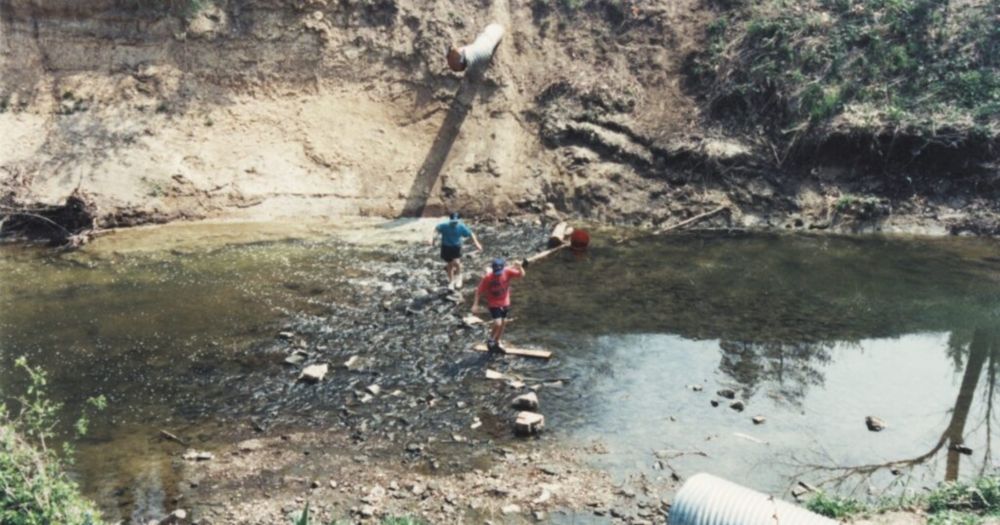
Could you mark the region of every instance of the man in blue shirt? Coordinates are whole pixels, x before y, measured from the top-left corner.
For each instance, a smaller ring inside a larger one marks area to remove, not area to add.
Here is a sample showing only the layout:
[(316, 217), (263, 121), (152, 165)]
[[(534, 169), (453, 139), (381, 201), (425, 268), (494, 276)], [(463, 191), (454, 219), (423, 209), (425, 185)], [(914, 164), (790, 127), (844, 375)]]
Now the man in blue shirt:
[(435, 229), (435, 235), (431, 240), (432, 246), (439, 233), (441, 237), (441, 257), (447, 264), (445, 269), (448, 277), (448, 289), (459, 289), (462, 285), (461, 249), (465, 238), (471, 238), (478, 251), (482, 251), (482, 246), (472, 231), (461, 221), (458, 213), (451, 213), (448, 220), (437, 225)]

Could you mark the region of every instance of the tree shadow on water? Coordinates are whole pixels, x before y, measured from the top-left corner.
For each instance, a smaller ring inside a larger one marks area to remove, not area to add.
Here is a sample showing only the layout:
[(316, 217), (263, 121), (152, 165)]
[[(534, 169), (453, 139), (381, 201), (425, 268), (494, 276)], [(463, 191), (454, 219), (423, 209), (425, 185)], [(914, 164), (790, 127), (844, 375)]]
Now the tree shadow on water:
[(993, 412), (1000, 361), (1000, 326), (980, 326), (966, 333), (953, 331), (949, 345), (948, 352), (962, 371), (962, 377), (948, 423), (934, 443), (922, 454), (912, 457), (900, 458), (872, 464), (841, 466), (833, 464), (809, 464), (807, 472), (825, 472), (831, 475), (821, 483), (838, 486), (852, 480), (856, 481), (855, 490), (865, 485), (878, 473), (885, 471), (898, 475), (905, 471), (927, 463), (943, 452), (945, 457), (944, 481), (954, 481), (959, 479), (959, 468), (963, 456), (973, 456), (973, 451), (965, 446), (965, 440), (969, 433), (968, 424), (977, 390), (981, 389), (984, 403), (982, 419), (974, 427), (973, 431), (985, 428), (986, 439), (979, 472), (974, 474), (982, 476), (992, 462)]
[(440, 175), (441, 171), (480, 88), (484, 70), (477, 68), (466, 73), (430, 149), (417, 173), (409, 190), (401, 217), (419, 217), (423, 215), (431, 193)]

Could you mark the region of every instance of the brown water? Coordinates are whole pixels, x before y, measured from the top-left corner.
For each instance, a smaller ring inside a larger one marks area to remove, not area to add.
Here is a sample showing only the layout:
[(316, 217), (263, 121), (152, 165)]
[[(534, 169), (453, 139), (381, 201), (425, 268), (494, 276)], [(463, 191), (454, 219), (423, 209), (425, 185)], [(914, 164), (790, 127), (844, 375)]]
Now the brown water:
[[(627, 480), (641, 473), (652, 477), (708, 471), (757, 488), (782, 492), (796, 479), (839, 482), (842, 490), (860, 493), (917, 489), (938, 480), (995, 471), (992, 403), (1000, 345), (1000, 252), (993, 241), (954, 239), (937, 240), (756, 235), (690, 234), (612, 244), (600, 233), (586, 258), (566, 254), (529, 268), (529, 276), (515, 288), (515, 322), (509, 334), (511, 341), (551, 348), (558, 357), (549, 363), (516, 363), (533, 374), (568, 378), (565, 388), (542, 391), (552, 436), (605, 442), (609, 453), (593, 457), (594, 464)], [(208, 447), (226, 434), (230, 423), (260, 412), (279, 390), (260, 393), (237, 387), (256, 374), (284, 374), (279, 358), (265, 350), (288, 317), (343, 308), (337, 302), (392, 250), (345, 246), (341, 241), (271, 241), (249, 244), (204, 244), (182, 250), (106, 251), (63, 256), (43, 249), (7, 246), (0, 253), (0, 390), (16, 393), (22, 382), (9, 366), (19, 354), (51, 372), (54, 397), (75, 410), (87, 395), (105, 394), (111, 407), (94, 421), (90, 437), (81, 444), (76, 474), (113, 519), (156, 515), (176, 491), (176, 447), (157, 437), (162, 427), (194, 438), (192, 445)], [(708, 405), (716, 389), (733, 388), (748, 406), (743, 413)], [(867, 414), (885, 418), (890, 428), (874, 434), (863, 425)], [(959, 441), (974, 451), (969, 456), (948, 449)], [(766, 415), (766, 424), (753, 426), (750, 416)]]

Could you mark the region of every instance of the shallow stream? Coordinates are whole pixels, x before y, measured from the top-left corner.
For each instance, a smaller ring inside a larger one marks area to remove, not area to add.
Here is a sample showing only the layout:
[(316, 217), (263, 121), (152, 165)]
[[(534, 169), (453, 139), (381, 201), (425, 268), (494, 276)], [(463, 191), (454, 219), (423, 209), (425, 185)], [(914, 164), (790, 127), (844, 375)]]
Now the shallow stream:
[[(913, 239), (697, 233), (615, 242), (603, 231), (585, 256), (564, 253), (528, 269), (528, 277), (516, 286), (510, 342), (554, 350), (553, 361), (511, 364), (523, 375), (564, 380), (539, 390), (552, 439), (601, 443), (591, 461), (626, 482), (639, 476), (687, 476), (703, 470), (785, 496), (798, 479), (862, 495), (917, 490), (936, 481), (996, 471), (993, 402), (1000, 348), (1000, 256), (994, 241), (962, 239)], [(317, 329), (308, 347), (322, 355), (329, 346), (356, 344), (349, 352), (392, 352), (395, 343), (379, 339), (341, 342), (322, 316), (396, 311), (364, 290), (377, 289), (391, 296), (403, 294), (410, 269), (432, 282), (438, 276), (433, 255), (400, 258), (399, 254), (427, 250), (410, 244), (349, 244), (341, 239), (288, 240), (270, 237), (257, 243), (222, 241), (179, 248), (120, 250), (111, 241), (79, 254), (58, 254), (37, 247), (0, 247), (0, 390), (11, 396), (24, 385), (12, 362), (21, 354), (50, 373), (52, 395), (73, 413), (87, 396), (104, 394), (111, 402), (80, 446), (76, 475), (113, 518), (146, 518), (165, 508), (177, 482), (176, 451), (159, 436), (162, 428), (187, 437), (196, 446), (210, 448), (237, 424), (279, 424), (277, 413), (310, 414), (299, 423), (318, 426), (361, 416), (344, 394), (358, 386), (331, 381), (321, 389), (299, 390), (281, 352), (288, 343), (275, 336), (293, 319), (308, 320)], [(474, 333), (414, 334), (416, 347), (370, 375), (409, 394), (421, 390), (404, 378), (417, 375), (442, 392), (479, 388), (483, 362), (460, 350)], [(715, 392), (729, 387), (747, 406), (739, 413)], [(877, 416), (889, 424), (882, 432), (869, 432), (864, 417)], [(463, 316), (468, 308), (443, 304), (433, 314)], [(437, 343), (449, 351), (426, 356), (419, 350)], [(428, 362), (447, 359), (438, 375)], [(196, 227), (182, 233), (193, 238), (205, 234)]]

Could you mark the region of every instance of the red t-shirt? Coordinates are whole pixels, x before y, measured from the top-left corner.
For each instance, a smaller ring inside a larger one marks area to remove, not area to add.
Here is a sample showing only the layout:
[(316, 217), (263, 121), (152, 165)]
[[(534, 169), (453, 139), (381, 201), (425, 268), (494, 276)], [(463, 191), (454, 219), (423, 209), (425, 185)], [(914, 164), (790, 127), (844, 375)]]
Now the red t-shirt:
[(497, 308), (508, 307), (510, 304), (510, 283), (512, 279), (523, 277), (523, 271), (515, 268), (505, 268), (502, 274), (496, 275), (490, 272), (483, 277), (478, 287), (478, 291), (486, 297), (489, 308)]

